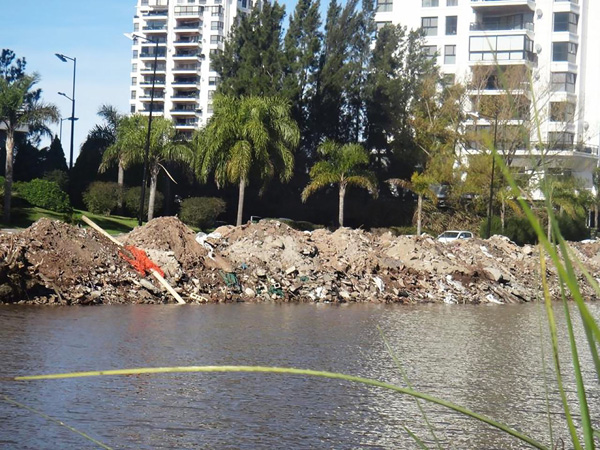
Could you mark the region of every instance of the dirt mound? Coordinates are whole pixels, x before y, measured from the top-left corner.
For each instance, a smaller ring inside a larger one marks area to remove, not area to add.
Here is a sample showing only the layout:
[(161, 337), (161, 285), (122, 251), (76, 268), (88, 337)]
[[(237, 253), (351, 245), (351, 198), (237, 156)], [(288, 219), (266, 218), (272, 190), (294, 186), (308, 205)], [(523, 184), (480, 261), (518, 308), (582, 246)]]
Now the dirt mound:
[(192, 271), (203, 267), (203, 262), (208, 252), (199, 244), (195, 241), (195, 233), (176, 217), (160, 217), (152, 220), (142, 227), (138, 227), (128, 234), (124, 240), (125, 245), (132, 245), (147, 250), (155, 250), (165, 252), (171, 252), (184, 271)]
[[(394, 236), (387, 232), (372, 233), (344, 228), (333, 231), (300, 232), (278, 221), (265, 220), (240, 227), (222, 227), (204, 238), (204, 244), (197, 243), (195, 233), (173, 216), (156, 219), (124, 236), (122, 242), (146, 250), (151, 259), (165, 271), (166, 278), (187, 302), (218, 302), (233, 301), (364, 302), (411, 303), (434, 302), (459, 303), (507, 303), (531, 301), (541, 297), (538, 248), (528, 246), (520, 247), (502, 236), (495, 236), (487, 240), (473, 239), (442, 243), (429, 236)], [(42, 303), (73, 304), (173, 301), (153, 279), (136, 273), (119, 255), (120, 247), (97, 232), (43, 219), (21, 233), (0, 235), (0, 302), (25, 300)], [(600, 241), (571, 244), (572, 252), (593, 277), (600, 277)], [(560, 289), (554, 268), (549, 263), (548, 275), (552, 296), (559, 297)], [(594, 299), (596, 294), (584, 281), (580, 286), (585, 298)]]

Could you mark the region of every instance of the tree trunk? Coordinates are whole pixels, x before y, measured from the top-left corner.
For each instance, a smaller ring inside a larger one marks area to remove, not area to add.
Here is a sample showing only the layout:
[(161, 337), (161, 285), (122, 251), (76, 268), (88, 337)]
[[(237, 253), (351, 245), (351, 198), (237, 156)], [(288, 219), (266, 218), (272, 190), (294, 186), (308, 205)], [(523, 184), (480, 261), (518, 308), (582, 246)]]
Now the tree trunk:
[(340, 184), (339, 195), (339, 212), (338, 216), (339, 226), (342, 227), (344, 226), (344, 204), (346, 189), (346, 185), (342, 183)]
[(154, 211), (154, 206), (156, 194), (157, 182), (158, 175), (159, 169), (152, 168), (150, 178), (150, 189), (149, 193), (148, 214), (147, 220), (148, 222), (153, 219)]
[(124, 183), (124, 168), (122, 163), (119, 159), (118, 170), (118, 185), (119, 189), (117, 201), (117, 208), (120, 215), (123, 211), (123, 205)]
[(600, 228), (598, 222), (600, 214), (599, 215), (600, 209), (598, 204), (596, 204), (594, 209), (595, 209), (594, 223), (594, 227), (597, 231)]
[(421, 236), (422, 220), (422, 205), (423, 197), (422, 195), (418, 195), (417, 212), (417, 236)]
[(551, 243), (552, 231), (552, 225), (550, 216), (548, 213), (548, 217), (547, 234), (547, 238)]
[(3, 219), (5, 225), (9, 225), (11, 218), (11, 196), (13, 180), (13, 168), (14, 146), (14, 132), (9, 129), (6, 134), (6, 141), (5, 145), (6, 151), (5, 177), (4, 190)]
[(506, 203), (503, 197), (501, 200), (501, 209), (500, 213), (501, 223), (501, 232), (504, 233), (505, 227), (505, 221)]
[(237, 213), (236, 226), (241, 226), (242, 224), (243, 210), (245, 191), (245, 187), (246, 183), (245, 178), (241, 178), (239, 186), (239, 190), (238, 207)]

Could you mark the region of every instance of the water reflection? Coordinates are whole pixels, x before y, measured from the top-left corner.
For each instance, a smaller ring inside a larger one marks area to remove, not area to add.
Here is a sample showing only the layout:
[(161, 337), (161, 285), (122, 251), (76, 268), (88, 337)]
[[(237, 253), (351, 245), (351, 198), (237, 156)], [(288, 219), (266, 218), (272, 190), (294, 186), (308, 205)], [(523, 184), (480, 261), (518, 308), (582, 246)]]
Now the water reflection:
[[(546, 410), (540, 340), (540, 318), (543, 313), (537, 305), (478, 307), (435, 306), (405, 307), (358, 305), (336, 307), (313, 305), (223, 305), (168, 307), (135, 305), (94, 308), (0, 308), (1, 375), (170, 365), (277, 365), (337, 371), (404, 384), (400, 373), (386, 351), (378, 327), (395, 350), (412, 384), (418, 389), (442, 397), (501, 420), (548, 443)], [(117, 448), (281, 448), (417, 448), (404, 427), (433, 442), (414, 400), (385, 391), (336, 381), (290, 376), (247, 374), (174, 374), (170, 375), (101, 378), (0, 385), (2, 392), (64, 421)], [(29, 413), (0, 402), (0, 447), (13, 448), (87, 448), (82, 438)], [(438, 407), (423, 405), (444, 448), (523, 448), (520, 444), (483, 425)], [(593, 408), (600, 404), (597, 384), (588, 368)], [(558, 425), (555, 432), (566, 437), (566, 430)], [(560, 404), (552, 403), (552, 412), (560, 413)], [(591, 367), (584, 348), (584, 366)]]

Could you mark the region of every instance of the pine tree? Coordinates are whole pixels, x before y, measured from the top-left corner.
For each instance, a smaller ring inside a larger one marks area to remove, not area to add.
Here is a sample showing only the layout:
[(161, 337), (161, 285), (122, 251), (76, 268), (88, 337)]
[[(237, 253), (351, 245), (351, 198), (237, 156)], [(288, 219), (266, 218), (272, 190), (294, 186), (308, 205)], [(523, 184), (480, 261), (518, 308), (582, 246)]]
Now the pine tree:
[(269, 96), (277, 95), (281, 91), (283, 84), (283, 77), (282, 22), (285, 12), (285, 8), (275, 1), (272, 5), (268, 0), (263, 3), (261, 8), (254, 8), (250, 14), (242, 17), (225, 44), (224, 53), (216, 53), (211, 55), (211, 67), (221, 76), (219, 92), (227, 95), (240, 96), (250, 95)]
[(67, 172), (68, 168), (61, 142), (58, 137), (55, 137), (50, 146), (45, 150), (44, 155), (44, 172), (51, 172), (57, 170)]

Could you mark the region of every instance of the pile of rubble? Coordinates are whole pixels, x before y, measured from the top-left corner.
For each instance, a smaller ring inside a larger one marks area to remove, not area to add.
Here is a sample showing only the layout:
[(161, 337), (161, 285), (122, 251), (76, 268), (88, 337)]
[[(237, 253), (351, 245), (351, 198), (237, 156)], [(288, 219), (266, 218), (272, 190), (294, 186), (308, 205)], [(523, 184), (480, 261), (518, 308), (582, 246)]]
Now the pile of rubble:
[[(434, 302), (459, 303), (510, 303), (531, 301), (541, 297), (540, 262), (537, 247), (520, 247), (503, 237), (495, 236), (488, 240), (472, 239), (443, 244), (428, 236), (394, 236), (390, 233), (377, 234), (344, 228), (333, 231), (300, 232), (276, 221), (265, 221), (240, 227), (224, 226), (207, 235), (194, 233), (174, 216), (156, 219), (120, 238), (121, 243), (145, 250), (151, 260), (161, 267), (166, 279), (186, 302), (195, 303), (235, 301), (357, 302), (413, 303)], [(152, 277), (141, 276), (121, 257), (122, 248), (92, 229), (85, 229), (46, 219), (42, 219), (23, 232), (0, 234), (0, 303), (24, 302), (50, 304), (165, 303), (174, 300)], [(600, 242), (572, 243), (572, 251), (595, 278), (600, 272)], [(547, 272), (553, 296), (560, 295), (554, 268), (550, 264)], [(581, 276), (581, 287), (586, 298), (595, 299), (595, 294)]]

